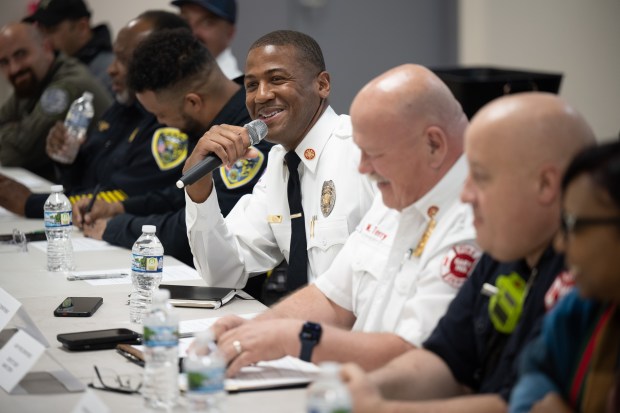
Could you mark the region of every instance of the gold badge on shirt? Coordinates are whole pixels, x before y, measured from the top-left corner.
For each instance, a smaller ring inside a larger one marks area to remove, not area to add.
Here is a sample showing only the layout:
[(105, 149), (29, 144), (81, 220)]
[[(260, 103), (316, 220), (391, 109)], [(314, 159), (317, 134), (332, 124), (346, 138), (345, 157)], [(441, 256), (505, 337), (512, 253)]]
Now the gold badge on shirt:
[(321, 211), (324, 217), (328, 217), (331, 213), (334, 207), (336, 199), (336, 191), (335, 186), (332, 180), (324, 181), (322, 188), (321, 195)]

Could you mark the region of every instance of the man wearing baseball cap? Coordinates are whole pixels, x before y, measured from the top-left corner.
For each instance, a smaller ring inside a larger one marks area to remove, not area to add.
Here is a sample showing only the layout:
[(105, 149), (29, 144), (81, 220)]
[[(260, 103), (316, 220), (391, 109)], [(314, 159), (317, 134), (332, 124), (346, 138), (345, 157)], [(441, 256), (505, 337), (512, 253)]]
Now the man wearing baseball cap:
[(195, 37), (203, 43), (215, 58), (221, 69), (228, 78), (233, 79), (241, 75), (236, 58), (233, 56), (230, 45), (234, 36), (237, 11), (236, 0), (175, 0), (170, 3), (180, 8), (180, 14), (189, 24)]
[(112, 44), (109, 30), (107, 26), (103, 24), (91, 28), (91, 13), (83, 0), (41, 0), (35, 12), (23, 20), (26, 22), (37, 23), (39, 28), (49, 39), (55, 49), (76, 58), (86, 65), (93, 75), (111, 92), (111, 80), (106, 71), (113, 59)]

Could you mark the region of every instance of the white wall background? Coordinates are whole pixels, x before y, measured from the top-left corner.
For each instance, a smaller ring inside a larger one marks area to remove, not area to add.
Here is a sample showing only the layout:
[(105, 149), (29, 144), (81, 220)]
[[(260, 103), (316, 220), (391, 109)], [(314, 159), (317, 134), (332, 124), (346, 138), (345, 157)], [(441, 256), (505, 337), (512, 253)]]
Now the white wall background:
[(461, 64), (485, 64), (564, 73), (560, 95), (580, 111), (593, 127), (598, 138), (605, 139), (619, 136), (620, 128), (620, 0), (459, 0), (459, 60)]
[[(620, 127), (620, 0), (458, 0), (458, 21), (447, 16), (438, 33), (451, 33), (458, 30), (456, 45), (445, 45), (451, 36), (437, 40), (430, 27), (424, 31), (415, 31), (421, 19), (437, 25), (436, 10), (430, 10), (429, 1), (415, 0), (325, 0), (325, 8), (311, 13), (300, 9), (300, 0), (238, 0), (240, 11), (238, 37), (232, 47), (241, 62), (251, 40), (261, 33), (278, 28), (292, 28), (306, 31), (318, 39), (325, 50), (328, 64), (333, 71), (334, 59), (352, 53), (336, 70), (335, 92), (344, 92), (338, 109), (345, 112), (351, 94), (380, 70), (402, 62), (418, 62), (431, 65), (450, 64), (450, 55), (429, 53), (429, 49), (448, 48), (458, 50), (458, 63), (468, 65), (493, 65), (564, 73), (560, 94), (585, 115), (599, 138), (605, 139), (619, 136)], [(94, 22), (107, 22), (115, 33), (131, 18), (147, 8), (176, 9), (169, 6), (168, 0), (88, 0), (92, 10)], [(0, 0), (0, 24), (21, 18), (25, 13), (27, 0)], [(4, 100), (11, 90), (4, 83), (0, 83), (0, 101)], [(442, 2), (446, 14), (451, 14), (450, 1)], [(370, 37), (378, 40), (370, 43), (366, 40)], [(345, 39), (337, 33), (345, 33)]]

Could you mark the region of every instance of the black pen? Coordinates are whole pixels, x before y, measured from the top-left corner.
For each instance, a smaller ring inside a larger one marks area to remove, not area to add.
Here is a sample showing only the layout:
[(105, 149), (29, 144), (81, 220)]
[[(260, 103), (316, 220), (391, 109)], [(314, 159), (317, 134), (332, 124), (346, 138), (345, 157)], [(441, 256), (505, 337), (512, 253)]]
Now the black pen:
[(100, 184), (97, 184), (92, 194), (92, 197), (85, 210), (84, 211), (82, 218), (82, 225), (84, 225), (84, 218), (86, 214), (90, 213), (93, 207), (99, 192), (100, 192), (101, 186)]

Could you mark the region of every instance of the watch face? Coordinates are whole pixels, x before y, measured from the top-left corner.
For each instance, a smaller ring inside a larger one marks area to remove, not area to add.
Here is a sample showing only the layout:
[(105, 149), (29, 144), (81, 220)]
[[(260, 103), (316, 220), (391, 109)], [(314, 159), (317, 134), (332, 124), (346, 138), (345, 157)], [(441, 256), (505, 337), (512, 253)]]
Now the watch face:
[(318, 341), (320, 338), (322, 330), (321, 325), (316, 323), (307, 322), (304, 325), (300, 334), (300, 338), (303, 340), (307, 340)]

